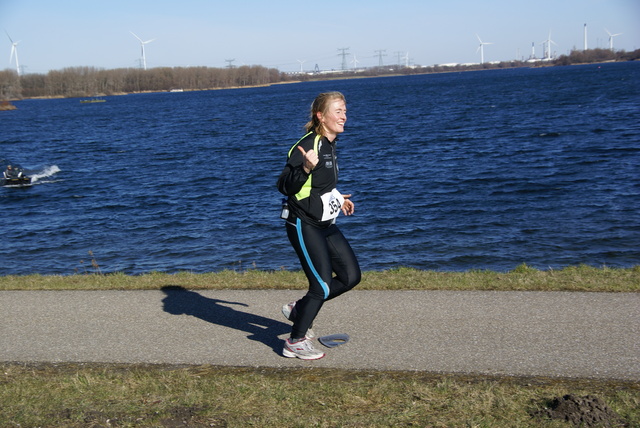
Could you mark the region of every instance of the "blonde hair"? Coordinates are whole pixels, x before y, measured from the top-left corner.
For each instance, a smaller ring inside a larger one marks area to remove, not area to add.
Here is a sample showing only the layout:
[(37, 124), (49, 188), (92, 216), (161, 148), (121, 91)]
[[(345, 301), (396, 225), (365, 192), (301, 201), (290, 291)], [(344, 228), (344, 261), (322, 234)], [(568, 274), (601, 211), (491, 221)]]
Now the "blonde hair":
[(346, 100), (343, 94), (336, 91), (319, 94), (311, 104), (310, 119), (304, 127), (307, 132), (313, 131), (321, 135), (325, 135), (324, 128), (318, 117), (318, 113), (327, 114), (331, 103), (336, 100), (343, 100), (346, 105)]

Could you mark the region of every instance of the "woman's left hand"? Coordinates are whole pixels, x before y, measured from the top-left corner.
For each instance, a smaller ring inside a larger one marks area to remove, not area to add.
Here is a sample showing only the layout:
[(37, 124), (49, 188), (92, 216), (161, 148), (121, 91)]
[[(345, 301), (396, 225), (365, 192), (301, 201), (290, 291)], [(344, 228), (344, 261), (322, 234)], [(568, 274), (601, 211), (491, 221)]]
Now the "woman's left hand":
[(342, 196), (344, 199), (344, 203), (342, 204), (341, 211), (342, 211), (344, 215), (351, 215), (354, 213), (355, 207), (354, 203), (349, 199), (352, 195), (350, 194), (343, 195)]

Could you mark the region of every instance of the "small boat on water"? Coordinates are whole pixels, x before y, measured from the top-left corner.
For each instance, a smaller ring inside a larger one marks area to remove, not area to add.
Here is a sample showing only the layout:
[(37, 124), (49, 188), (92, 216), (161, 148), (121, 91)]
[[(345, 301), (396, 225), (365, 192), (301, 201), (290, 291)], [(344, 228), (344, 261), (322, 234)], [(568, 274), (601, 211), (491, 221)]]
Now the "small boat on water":
[(16, 167), (12, 167), (10, 164), (5, 171), (0, 179), (0, 186), (21, 187), (31, 185), (32, 179), (28, 176), (24, 174), (22, 168)]
[(21, 176), (23, 177), (11, 178), (1, 178), (0, 181), (0, 186), (19, 187), (27, 186), (31, 185), (31, 178), (27, 176)]

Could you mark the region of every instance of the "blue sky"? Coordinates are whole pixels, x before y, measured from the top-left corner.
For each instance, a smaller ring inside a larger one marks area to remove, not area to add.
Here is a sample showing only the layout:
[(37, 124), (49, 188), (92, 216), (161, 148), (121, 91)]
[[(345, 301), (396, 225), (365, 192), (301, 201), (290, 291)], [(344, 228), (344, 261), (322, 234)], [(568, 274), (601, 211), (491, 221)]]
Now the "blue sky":
[(257, 64), (289, 71), (304, 69), (341, 69), (340, 49), (346, 48), (348, 66), (352, 68), (355, 55), (359, 66), (377, 66), (380, 59), (376, 51), (384, 51), (383, 64), (394, 64), (408, 52), (411, 64), (480, 63), (477, 34), (486, 42), (494, 43), (484, 47), (484, 61), (507, 60), (529, 56), (534, 42), (536, 56), (542, 56), (542, 43), (551, 35), (553, 51), (560, 55), (583, 47), (583, 25), (587, 24), (588, 48), (608, 47), (607, 29), (612, 33), (622, 33), (614, 38), (614, 48), (630, 51), (640, 48), (640, 0), (401, 0), (389, 1), (367, 0), (325, 0), (316, 2), (247, 0), (159, 0), (149, 1), (127, 0), (0, 0), (0, 69), (15, 68), (15, 63), (10, 63), (11, 44), (5, 30), (17, 45), (20, 64), (26, 73), (42, 73), (67, 67), (88, 66), (107, 69), (140, 66), (141, 49), (131, 30), (144, 40), (156, 39), (145, 47), (148, 67), (200, 66), (225, 67), (232, 58), (235, 66)]

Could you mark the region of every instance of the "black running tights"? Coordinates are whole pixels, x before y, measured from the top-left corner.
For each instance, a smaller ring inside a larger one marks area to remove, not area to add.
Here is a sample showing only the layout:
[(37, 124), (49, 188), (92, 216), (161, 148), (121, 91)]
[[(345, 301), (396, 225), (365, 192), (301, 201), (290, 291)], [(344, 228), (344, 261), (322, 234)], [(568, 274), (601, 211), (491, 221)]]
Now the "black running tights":
[(356, 286), (360, 282), (361, 272), (357, 259), (349, 243), (335, 224), (325, 228), (320, 228), (304, 223), (299, 219), (295, 219), (295, 223), (286, 222), (287, 235), (299, 258), (303, 269), (309, 281), (309, 289), (306, 295), (296, 303), (291, 338), (296, 339), (303, 338), (315, 319), (325, 301), (330, 300), (342, 294)]

